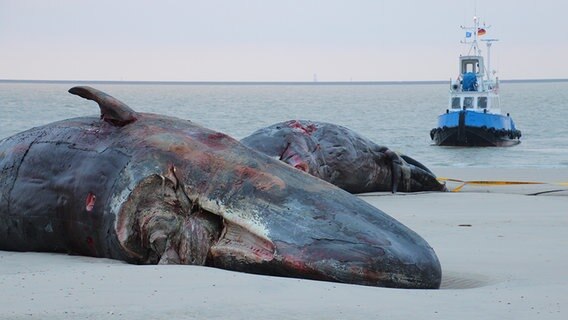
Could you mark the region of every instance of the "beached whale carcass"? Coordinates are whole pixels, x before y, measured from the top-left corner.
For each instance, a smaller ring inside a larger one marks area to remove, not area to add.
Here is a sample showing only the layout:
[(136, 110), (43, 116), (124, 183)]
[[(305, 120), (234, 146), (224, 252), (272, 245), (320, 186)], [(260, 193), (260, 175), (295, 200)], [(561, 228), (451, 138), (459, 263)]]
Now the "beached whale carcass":
[(298, 169), (338, 186), (343, 189), (352, 193), (360, 193), (378, 191), (400, 191), (407, 192), (430, 191), (446, 191), (445, 185), (440, 183), (429, 169), (415, 159), (395, 152), (386, 147), (378, 145), (370, 140), (345, 127), (330, 123), (301, 120), (291, 120), (272, 125), (258, 130), (240, 141), (246, 145), (258, 151), (280, 160)]
[(97, 102), (102, 116), (69, 119), (31, 129), (0, 141), (0, 250), (60, 252), (117, 259), (139, 264), (196, 264), (254, 273), (334, 281), (356, 284), (406, 288), (438, 288), (441, 280), (440, 264), (432, 248), (417, 234), (381, 211), (341, 189), (252, 150), (224, 134), (212, 131), (185, 120), (134, 111), (123, 103), (104, 93), (89, 87), (74, 87), (69, 92)]

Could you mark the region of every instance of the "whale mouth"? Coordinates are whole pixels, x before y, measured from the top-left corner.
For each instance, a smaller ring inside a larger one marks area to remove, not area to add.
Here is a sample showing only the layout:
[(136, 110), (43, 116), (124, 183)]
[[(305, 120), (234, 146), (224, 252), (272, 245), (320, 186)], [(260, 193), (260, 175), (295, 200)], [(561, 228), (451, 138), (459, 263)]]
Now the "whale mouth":
[(256, 264), (268, 262), (274, 259), (275, 249), (275, 245), (270, 241), (251, 232), (243, 227), (231, 222), (227, 220), (223, 220), (224, 226), (223, 230), (219, 239), (211, 248), (211, 260), (207, 263), (216, 266), (225, 266), (234, 265), (233, 262), (238, 261), (248, 264)]

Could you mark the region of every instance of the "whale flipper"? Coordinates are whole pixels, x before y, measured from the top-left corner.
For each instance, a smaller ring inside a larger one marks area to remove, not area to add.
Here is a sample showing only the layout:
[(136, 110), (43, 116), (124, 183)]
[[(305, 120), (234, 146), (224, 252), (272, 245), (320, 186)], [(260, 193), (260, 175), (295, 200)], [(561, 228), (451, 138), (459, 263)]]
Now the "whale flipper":
[(101, 119), (116, 126), (123, 126), (137, 120), (137, 113), (124, 103), (113, 97), (103, 92), (88, 86), (77, 86), (70, 89), (68, 92), (72, 94), (77, 95), (83, 98), (97, 102), (101, 111)]

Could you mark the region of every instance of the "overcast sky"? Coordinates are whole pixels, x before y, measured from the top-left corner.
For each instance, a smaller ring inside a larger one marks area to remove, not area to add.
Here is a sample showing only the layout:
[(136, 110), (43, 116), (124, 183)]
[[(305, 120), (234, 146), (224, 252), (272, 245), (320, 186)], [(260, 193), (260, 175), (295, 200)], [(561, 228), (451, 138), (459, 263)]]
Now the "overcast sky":
[(99, 0), (0, 0), (0, 79), (108, 80), (199, 81), (312, 81), (315, 73), (319, 81), (449, 80), (457, 75), (457, 58), (467, 50), (460, 42), (465, 34), (459, 25), (471, 25), (476, 1), (477, 15), (491, 27), (485, 37), (501, 39), (492, 48), (492, 65), (502, 79), (568, 78), (568, 1), (564, 0), (411, 0), (205, 0), (201, 1)]

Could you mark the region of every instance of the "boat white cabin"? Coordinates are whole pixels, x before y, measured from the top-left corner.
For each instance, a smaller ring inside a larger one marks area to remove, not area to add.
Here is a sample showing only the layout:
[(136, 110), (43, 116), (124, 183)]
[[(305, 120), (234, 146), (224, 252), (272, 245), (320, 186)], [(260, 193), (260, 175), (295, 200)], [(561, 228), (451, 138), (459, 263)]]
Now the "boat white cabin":
[[(455, 80), (450, 80), (450, 93), (448, 111), (455, 112), (462, 110), (467, 110), (487, 113), (500, 114), (499, 83), (498, 78), (491, 79), (486, 71), (483, 57), (480, 55), (459, 56), (460, 76)], [(488, 41), (488, 48), (491, 43)], [(496, 41), (492, 38), (491, 41)]]

